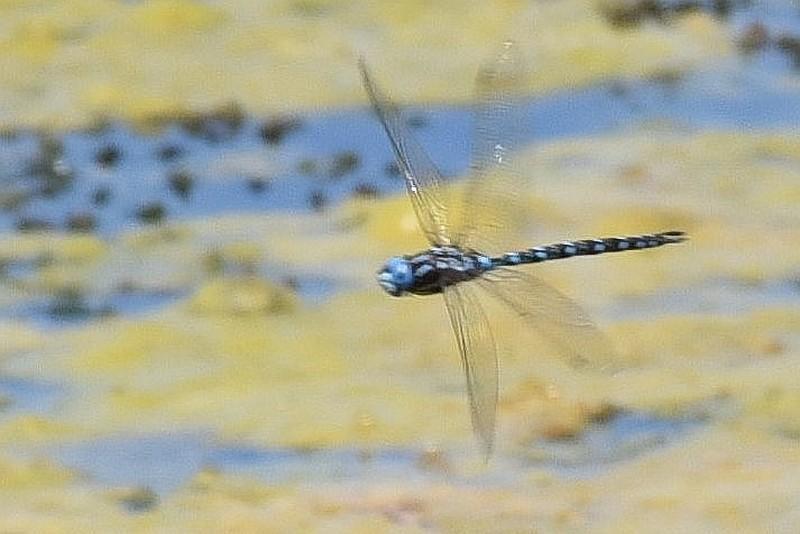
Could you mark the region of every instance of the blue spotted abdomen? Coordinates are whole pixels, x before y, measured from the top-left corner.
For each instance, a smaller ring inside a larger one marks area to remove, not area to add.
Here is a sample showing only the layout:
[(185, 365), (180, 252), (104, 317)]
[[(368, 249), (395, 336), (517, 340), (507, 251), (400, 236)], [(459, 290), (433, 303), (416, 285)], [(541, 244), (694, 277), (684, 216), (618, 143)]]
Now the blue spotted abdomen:
[(547, 261), (585, 255), (592, 255), (633, 250), (641, 250), (685, 241), (687, 239), (684, 232), (678, 231), (671, 231), (659, 233), (631, 236), (615, 237), (570, 241), (535, 247), (524, 250), (506, 253), (500, 256), (490, 258), (493, 267), (508, 266)]

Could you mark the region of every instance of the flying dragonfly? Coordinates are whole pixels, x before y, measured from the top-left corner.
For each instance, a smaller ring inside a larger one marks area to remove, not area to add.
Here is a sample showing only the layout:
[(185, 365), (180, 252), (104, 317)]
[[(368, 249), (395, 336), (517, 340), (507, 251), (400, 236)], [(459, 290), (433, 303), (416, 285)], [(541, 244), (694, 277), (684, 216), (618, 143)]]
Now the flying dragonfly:
[(524, 210), (525, 180), (510, 162), (523, 118), (525, 62), (517, 44), (507, 40), (496, 56), (480, 69), (477, 78), (471, 170), (457, 215), (446, 201), (441, 173), (411, 133), (396, 105), (378, 88), (363, 58), (359, 63), (363, 84), (372, 106), (389, 139), (420, 227), (430, 244), (430, 248), (415, 254), (393, 257), (377, 272), (377, 279), (383, 289), (392, 296), (442, 294), (465, 371), (472, 425), (487, 460), (493, 450), (498, 393), (498, 367), (495, 341), (477, 289), (489, 294), (518, 314), (572, 365), (598, 369), (615, 367), (614, 353), (607, 341), (580, 307), (558, 291), (532, 275), (519, 269), (521, 265), (572, 257), (651, 248), (684, 241), (686, 237), (682, 231), (569, 241), (512, 251), (502, 234)]

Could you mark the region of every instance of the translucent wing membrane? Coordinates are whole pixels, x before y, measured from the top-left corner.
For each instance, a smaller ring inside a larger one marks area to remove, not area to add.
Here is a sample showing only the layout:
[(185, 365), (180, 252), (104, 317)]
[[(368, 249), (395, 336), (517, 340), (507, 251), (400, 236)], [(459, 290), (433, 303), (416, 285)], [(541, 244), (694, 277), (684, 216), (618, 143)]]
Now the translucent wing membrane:
[(490, 456), (493, 446), (498, 388), (498, 369), (495, 343), (483, 309), (475, 295), (472, 287), (462, 284), (445, 287), (443, 294), (447, 309), (456, 338), (466, 376), (473, 428), (481, 443), (486, 459)]
[(476, 279), (476, 283), (516, 312), (558, 353), (573, 367), (610, 372), (617, 371), (621, 366), (608, 339), (597, 329), (584, 311), (570, 299), (536, 277), (520, 271), (506, 268), (500, 268)]
[(358, 62), (363, 83), (372, 105), (390, 140), (400, 169), (404, 177), (408, 193), (417, 216), (421, 229), (432, 244), (442, 245), (451, 244), (448, 230), (447, 209), (443, 201), (440, 183), (442, 180), (440, 172), (427, 154), (412, 135), (397, 108), (380, 90), (376, 85), (363, 58)]
[(526, 64), (518, 47), (511, 41), (504, 43), (499, 53), (480, 70), (476, 82), (476, 101), (474, 109), (474, 124), (471, 175), (466, 185), (460, 209), (460, 220), (453, 233), (454, 244), (488, 253), (503, 252), (510, 249), (513, 239), (509, 239), (509, 235), (517, 225), (518, 220), (528, 218), (525, 208), (525, 190), (528, 183), (512, 162), (513, 151), (517, 149), (523, 133), (523, 113)]

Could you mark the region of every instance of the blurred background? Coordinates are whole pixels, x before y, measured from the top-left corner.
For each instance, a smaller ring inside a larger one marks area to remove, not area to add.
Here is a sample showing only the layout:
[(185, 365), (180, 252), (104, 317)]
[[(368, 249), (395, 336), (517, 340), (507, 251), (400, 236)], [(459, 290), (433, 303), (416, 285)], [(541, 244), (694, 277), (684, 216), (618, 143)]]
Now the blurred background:
[[(560, 532), (793, 532), (800, 519), (800, 117), (800, 7), (795, 0), (505, 0), (418, 2), (144, 0), (0, 1), (0, 532), (152, 531), (297, 532)], [(456, 187), (469, 168), (473, 84), (478, 69), (506, 38), (515, 38), (529, 60), (523, 146), (515, 157), (531, 180), (520, 238), (530, 246), (557, 240), (679, 229), (693, 237), (684, 245), (529, 267), (587, 308), (628, 365), (616, 376), (574, 371), (548, 353), (516, 318), (493, 306), (490, 317), (500, 349), (501, 380), (496, 453), (486, 466), (471, 430), (464, 378), (442, 299), (390, 299), (373, 277), (385, 258), (425, 248), (387, 140), (368, 107), (355, 62), (364, 55), (378, 83), (403, 106), (409, 127)]]

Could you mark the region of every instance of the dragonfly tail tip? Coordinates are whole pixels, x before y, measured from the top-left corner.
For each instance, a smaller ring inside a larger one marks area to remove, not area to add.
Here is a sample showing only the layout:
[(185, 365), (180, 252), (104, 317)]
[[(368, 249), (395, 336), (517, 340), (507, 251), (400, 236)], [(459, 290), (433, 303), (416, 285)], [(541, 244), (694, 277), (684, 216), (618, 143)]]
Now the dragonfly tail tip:
[(671, 231), (663, 232), (659, 235), (666, 237), (669, 243), (678, 243), (686, 241), (689, 239), (687, 232), (674, 230), (675, 231)]

